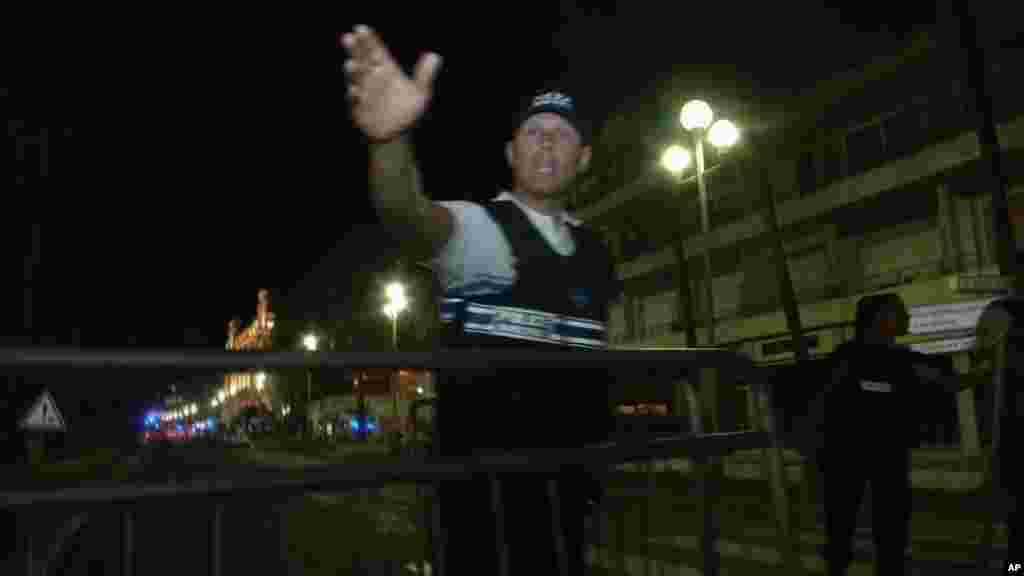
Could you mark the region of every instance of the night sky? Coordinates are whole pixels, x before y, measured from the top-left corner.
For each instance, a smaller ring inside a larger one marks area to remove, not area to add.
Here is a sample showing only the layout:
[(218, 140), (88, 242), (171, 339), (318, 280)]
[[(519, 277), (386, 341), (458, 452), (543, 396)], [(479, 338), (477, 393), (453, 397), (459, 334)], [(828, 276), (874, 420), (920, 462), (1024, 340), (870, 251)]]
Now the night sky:
[[(76, 29), (70, 34), (47, 29), (23, 40), (21, 74), (3, 99), (9, 118), (23, 121), (8, 134), (30, 137), (48, 130), (47, 175), (41, 178), (39, 147), (27, 146), (23, 159), (10, 164), (22, 183), (7, 186), (6, 248), (18, 279), (30, 237), (29, 220), (41, 221), (39, 263), (34, 269), (34, 343), (94, 347), (221, 347), (226, 323), (233, 315), (251, 319), (260, 286), (283, 295), (332, 249), (354, 267), (375, 255), (364, 245), (346, 247), (346, 234), (355, 226), (375, 223), (366, 188), (366, 146), (348, 118), (338, 35), (359, 22), (374, 26), (408, 69), (423, 50), (437, 51), (445, 58), (432, 107), (413, 136), (428, 194), (436, 199), (487, 199), (509, 182), (501, 148), (514, 127), (519, 101), (542, 87), (566, 87), (599, 124), (619, 103), (640, 97), (655, 80), (673, 74), (730, 86), (740, 78), (752, 98), (791, 94), (828, 75), (891, 49), (915, 23), (933, 21), (933, 10), (879, 22), (873, 10), (829, 10), (809, 2), (759, 7), (714, 4), (695, 14), (653, 2), (597, 3), (607, 8), (580, 9), (566, 1), (508, 8), (478, 3), (436, 12), (406, 6), (378, 13), (302, 14), (320, 25), (294, 27), (270, 14), (203, 17), (194, 14), (147, 16), (143, 25)], [(20, 288), (15, 281), (8, 298), (8, 337), (21, 334)]]

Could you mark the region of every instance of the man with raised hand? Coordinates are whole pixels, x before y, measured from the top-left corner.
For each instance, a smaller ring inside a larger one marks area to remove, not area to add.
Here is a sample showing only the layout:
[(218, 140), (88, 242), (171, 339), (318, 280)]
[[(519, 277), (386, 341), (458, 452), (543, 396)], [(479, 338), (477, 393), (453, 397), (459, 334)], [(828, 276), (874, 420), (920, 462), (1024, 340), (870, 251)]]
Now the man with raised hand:
[[(360, 25), (341, 39), (349, 57), (345, 65), (353, 121), (369, 140), (371, 198), (383, 224), (403, 238), (410, 256), (431, 260), (445, 292), (441, 305), (444, 346), (454, 348), (606, 349), (608, 305), (620, 292), (612, 257), (599, 236), (565, 211), (568, 188), (591, 161), (591, 127), (578, 112), (575, 100), (563, 91), (542, 91), (525, 100), (517, 126), (503, 150), (513, 174), (513, 186), (488, 202), (431, 202), (424, 194), (407, 135), (428, 108), (442, 58), (433, 52), (421, 56), (411, 77), (405, 74), (374, 31)], [(588, 504), (597, 494), (594, 481), (580, 468), (564, 469), (558, 474), (558, 491), (549, 494), (544, 476), (523, 473), (499, 475), (503, 542), (499, 547), (491, 489), (486, 477), (444, 483), (439, 492), (445, 537), (444, 560), (447, 575), (502, 573), (583, 573), (583, 526)], [(605, 375), (542, 371), (527, 367), (501, 372), (445, 374), (439, 379), (438, 450), (444, 456), (463, 457), (511, 450), (580, 447), (606, 438), (611, 426)]]

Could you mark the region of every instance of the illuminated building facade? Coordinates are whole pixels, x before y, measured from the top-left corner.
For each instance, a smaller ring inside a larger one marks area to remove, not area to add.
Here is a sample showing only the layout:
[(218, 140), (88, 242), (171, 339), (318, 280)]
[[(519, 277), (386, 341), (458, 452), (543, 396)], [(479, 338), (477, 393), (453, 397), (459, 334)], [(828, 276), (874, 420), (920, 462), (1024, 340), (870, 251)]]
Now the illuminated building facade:
[[(219, 411), (223, 421), (230, 422), (236, 419), (241, 412), (247, 408), (257, 408), (268, 412), (272, 411), (272, 397), (271, 376), (263, 372), (237, 372), (224, 375), (223, 385), (211, 400), (211, 407)], [(256, 315), (252, 322), (242, 330), (239, 318), (232, 319), (228, 326), (226, 349), (230, 351), (267, 351), (271, 348), (275, 317), (270, 308), (270, 295), (268, 290), (262, 289), (258, 291)]]
[(269, 290), (262, 289), (258, 291), (257, 306), (257, 313), (250, 325), (243, 330), (239, 331), (240, 321), (236, 318), (229, 323), (226, 349), (232, 351), (254, 350), (263, 351), (270, 348), (275, 320), (274, 314), (270, 309), (270, 299)]

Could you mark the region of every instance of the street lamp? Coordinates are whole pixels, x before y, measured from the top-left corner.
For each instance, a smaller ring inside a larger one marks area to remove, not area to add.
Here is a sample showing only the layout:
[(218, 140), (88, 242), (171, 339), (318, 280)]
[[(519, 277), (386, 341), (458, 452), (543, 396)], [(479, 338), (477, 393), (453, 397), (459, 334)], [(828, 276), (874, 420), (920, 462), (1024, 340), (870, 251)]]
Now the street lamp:
[[(714, 310), (712, 290), (712, 277), (710, 263), (710, 248), (708, 244), (708, 236), (710, 229), (708, 210), (708, 201), (704, 173), (704, 141), (705, 137), (715, 147), (723, 150), (735, 145), (739, 138), (739, 131), (733, 123), (725, 119), (714, 120), (713, 110), (706, 102), (699, 100), (691, 100), (682, 107), (679, 118), (681, 125), (690, 135), (693, 141), (696, 159), (696, 172), (701, 213), (701, 230), (705, 240), (703, 254), (705, 273), (704, 285), (707, 308), (708, 345), (713, 346), (715, 342), (714, 325)], [(661, 159), (662, 166), (679, 179), (690, 163), (690, 152), (681, 145), (672, 145), (665, 150)]]
[[(303, 347), (309, 352), (317, 352), (319, 345), (319, 339), (317, 335), (311, 332), (305, 335), (302, 340)], [(309, 417), (309, 407), (311, 403), (311, 386), (312, 372), (311, 368), (307, 370), (307, 390), (306, 413), (307, 421)]]
[[(388, 301), (383, 308), (383, 313), (392, 320), (392, 342), (394, 351), (398, 349), (397, 342), (397, 324), (399, 315), (408, 307), (409, 302), (405, 294), (404, 287), (401, 283), (393, 282), (386, 287), (385, 294)], [(399, 392), (398, 387), (397, 374), (392, 374), (393, 390), (393, 404), (395, 420), (398, 423), (399, 415)]]
[(316, 334), (310, 333), (304, 336), (302, 342), (304, 348), (308, 351), (312, 352), (318, 349), (319, 340)]
[[(704, 240), (703, 258), (704, 264), (704, 283), (706, 306), (707, 341), (709, 346), (715, 346), (714, 308), (712, 278), (710, 262), (708, 197), (704, 175), (704, 141), (705, 137), (716, 148), (723, 150), (735, 145), (739, 138), (739, 132), (735, 125), (725, 119), (714, 120), (713, 110), (706, 102), (699, 100), (691, 100), (682, 107), (679, 117), (680, 123), (692, 139), (695, 153), (696, 169), (701, 215), (701, 229)], [(690, 162), (689, 152), (683, 146), (675, 145), (665, 150), (662, 159), (663, 167), (680, 179)], [(704, 403), (710, 412), (711, 431), (718, 430), (717, 405), (715, 385), (711, 380), (712, 374), (707, 373), (702, 376)]]
[(392, 320), (392, 324), (393, 348), (397, 350), (397, 323), (399, 315), (408, 307), (409, 302), (405, 294), (403, 285), (397, 282), (393, 282), (387, 286), (385, 294), (388, 301), (383, 308), (383, 313)]

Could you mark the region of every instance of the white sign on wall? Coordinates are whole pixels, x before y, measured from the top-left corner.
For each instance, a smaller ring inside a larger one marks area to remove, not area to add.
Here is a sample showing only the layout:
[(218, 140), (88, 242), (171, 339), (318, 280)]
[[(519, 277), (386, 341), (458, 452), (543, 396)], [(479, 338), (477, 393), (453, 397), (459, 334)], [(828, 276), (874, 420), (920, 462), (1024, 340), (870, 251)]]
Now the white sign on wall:
[(931, 334), (961, 330), (973, 330), (985, 308), (998, 298), (989, 298), (978, 300), (949, 304), (909, 307), (910, 321), (909, 333), (916, 335)]

